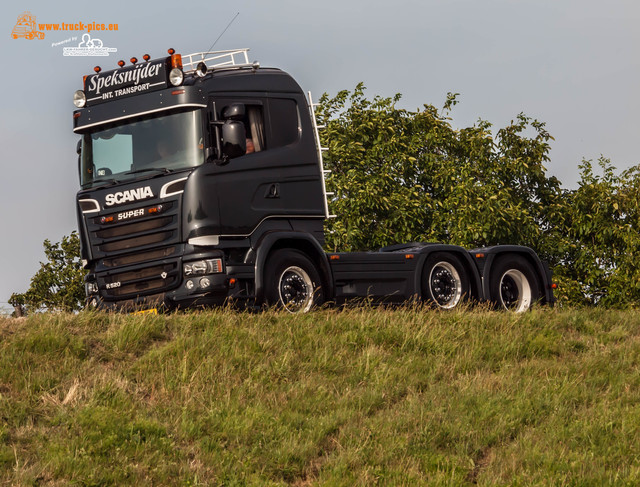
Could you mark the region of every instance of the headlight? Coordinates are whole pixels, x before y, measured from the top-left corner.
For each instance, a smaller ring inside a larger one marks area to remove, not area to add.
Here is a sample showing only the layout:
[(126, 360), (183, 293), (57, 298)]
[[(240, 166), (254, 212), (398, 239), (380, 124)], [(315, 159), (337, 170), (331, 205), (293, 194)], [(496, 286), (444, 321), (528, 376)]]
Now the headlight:
[(218, 258), (219, 259), (211, 259), (186, 263), (183, 265), (183, 269), (184, 275), (188, 276), (193, 275), (200, 275), (218, 273), (222, 272), (222, 259)]
[(186, 266), (186, 270), (185, 274), (189, 275), (193, 274), (195, 275), (202, 274), (206, 274), (207, 268), (207, 266), (206, 261), (198, 261)]
[(86, 282), (85, 284), (85, 288), (86, 294), (87, 296), (98, 293), (98, 287), (96, 282)]
[(173, 86), (177, 86), (181, 85), (184, 79), (184, 75), (182, 71), (178, 68), (175, 68), (170, 71), (169, 78), (170, 82)]
[(86, 96), (83, 90), (77, 90), (74, 94), (73, 98), (73, 102), (75, 106), (79, 108), (83, 108), (86, 104)]

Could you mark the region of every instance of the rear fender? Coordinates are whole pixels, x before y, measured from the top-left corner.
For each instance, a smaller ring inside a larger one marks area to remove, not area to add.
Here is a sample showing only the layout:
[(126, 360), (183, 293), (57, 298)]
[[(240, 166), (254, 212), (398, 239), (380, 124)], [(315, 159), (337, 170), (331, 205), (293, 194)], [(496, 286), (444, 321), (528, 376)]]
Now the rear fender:
[(482, 282), (482, 292), (485, 300), (490, 299), (490, 280), (492, 269), (496, 262), (502, 258), (505, 254), (514, 254), (519, 255), (527, 259), (533, 267), (539, 280), (540, 285), (545, 303), (552, 304), (555, 302), (551, 286), (551, 273), (547, 265), (543, 263), (533, 249), (524, 246), (510, 245), (497, 246), (471, 250), (469, 254), (475, 258), (475, 254), (483, 254), (484, 263), (481, 270)]
[(417, 294), (419, 298), (423, 299), (422, 292), (422, 275), (425, 263), (428, 257), (435, 252), (442, 252), (454, 255), (460, 260), (469, 278), (469, 282), (471, 290), (471, 298), (477, 300), (482, 299), (482, 281), (477, 267), (468, 251), (462, 247), (444, 244), (430, 244), (421, 248), (419, 255), (419, 261), (416, 270), (414, 285)]

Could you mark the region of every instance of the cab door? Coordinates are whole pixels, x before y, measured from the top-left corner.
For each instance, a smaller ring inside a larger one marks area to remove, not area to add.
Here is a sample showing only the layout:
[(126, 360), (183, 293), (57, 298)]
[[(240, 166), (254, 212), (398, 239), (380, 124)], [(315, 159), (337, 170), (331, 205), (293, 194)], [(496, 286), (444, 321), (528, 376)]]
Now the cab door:
[[(224, 120), (225, 109), (233, 104), (244, 104), (244, 115), (241, 120), (245, 129), (247, 149), (245, 153), (219, 166), (216, 171), (222, 236), (249, 236), (262, 223), (268, 222), (271, 229), (291, 230), (288, 218), (302, 216), (322, 217), (323, 207), (320, 173), (313, 151), (303, 137), (299, 110), (304, 109), (296, 98), (278, 94), (278, 96), (234, 97), (213, 97), (211, 106), (215, 107), (217, 120)], [(313, 141), (311, 131), (305, 136)]]

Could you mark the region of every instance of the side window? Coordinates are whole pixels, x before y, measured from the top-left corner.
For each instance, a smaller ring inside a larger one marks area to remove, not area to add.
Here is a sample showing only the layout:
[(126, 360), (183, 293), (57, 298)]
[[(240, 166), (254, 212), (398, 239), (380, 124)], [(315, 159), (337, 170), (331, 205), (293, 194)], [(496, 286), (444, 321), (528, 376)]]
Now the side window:
[(270, 136), (270, 147), (276, 147), (285, 146), (297, 141), (299, 138), (300, 126), (300, 122), (297, 104), (293, 99), (274, 98), (269, 100), (270, 125), (271, 129)]
[(216, 100), (218, 120), (224, 120), (224, 115), (228, 108), (235, 104), (240, 104), (244, 105), (244, 115), (233, 115), (231, 119), (243, 122), (245, 130), (247, 150), (246, 154), (263, 151), (267, 149), (271, 144), (266, 137), (265, 120), (263, 104), (257, 100), (247, 100), (237, 99), (233, 100), (227, 99)]
[(267, 98), (263, 100), (259, 99), (220, 99), (216, 101), (219, 120), (222, 120), (226, 108), (239, 103), (244, 104), (244, 116), (238, 115), (234, 119), (243, 122), (245, 128), (247, 149), (245, 154), (249, 154), (292, 144), (300, 139), (300, 117), (297, 102), (292, 98)]

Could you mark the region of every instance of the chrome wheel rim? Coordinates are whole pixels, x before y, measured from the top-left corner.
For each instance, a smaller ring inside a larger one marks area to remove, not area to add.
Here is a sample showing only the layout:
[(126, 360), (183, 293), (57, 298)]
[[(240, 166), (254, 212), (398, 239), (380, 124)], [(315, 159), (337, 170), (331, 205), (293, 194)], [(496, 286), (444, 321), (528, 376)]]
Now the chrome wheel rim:
[(278, 287), (280, 302), (285, 309), (291, 313), (306, 312), (310, 310), (313, 303), (314, 288), (310, 277), (304, 269), (296, 266), (290, 266), (284, 270), (280, 276)]
[(504, 273), (500, 280), (499, 286), (501, 303), (504, 308), (518, 313), (526, 311), (530, 308), (532, 301), (532, 294), (529, 282), (525, 275), (520, 271), (516, 269), (511, 269)]
[(454, 265), (445, 261), (441, 261), (433, 266), (429, 275), (428, 282), (431, 295), (437, 306), (444, 309), (451, 309), (458, 305), (462, 296), (462, 284), (460, 276)]

